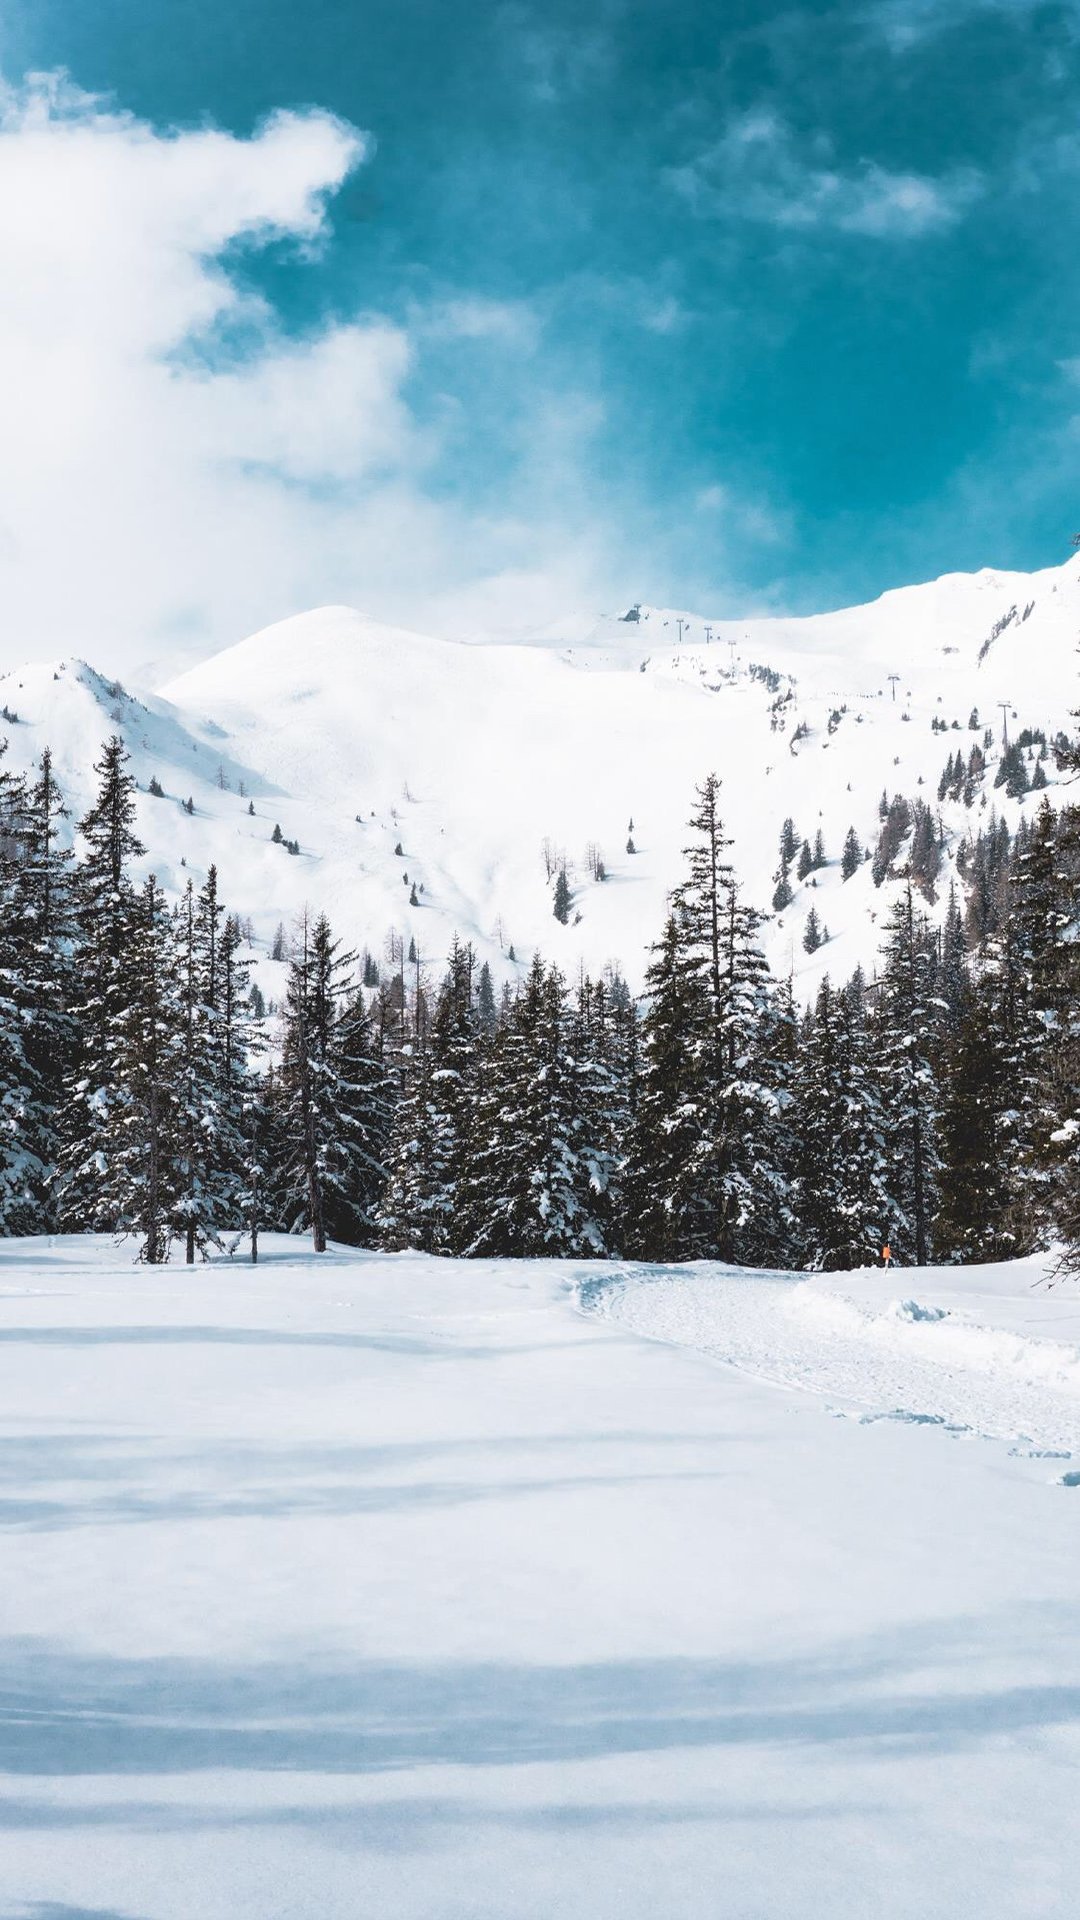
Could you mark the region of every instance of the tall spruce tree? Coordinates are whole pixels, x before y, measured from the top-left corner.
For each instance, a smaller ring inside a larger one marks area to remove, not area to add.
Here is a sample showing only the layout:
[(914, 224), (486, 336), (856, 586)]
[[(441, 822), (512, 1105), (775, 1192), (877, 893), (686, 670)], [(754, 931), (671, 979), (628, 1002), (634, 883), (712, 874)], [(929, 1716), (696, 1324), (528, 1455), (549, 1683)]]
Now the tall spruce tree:
[(188, 1265), (242, 1219), (245, 1159), (244, 1130), (249, 1010), (247, 968), (239, 959), (240, 936), (236, 922), (226, 916), (218, 895), (217, 869), (212, 865), (197, 898), (190, 880), (176, 915), (175, 934), (181, 1013), (181, 1084), (177, 1117), (182, 1175), (177, 1217)]
[(938, 1208), (934, 1231), (941, 1258), (964, 1263), (1008, 1259), (1031, 1250), (1035, 1242), (1025, 1193), (1026, 1177), (1022, 1137), (1022, 1088), (1028, 1076), (1023, 984), (1011, 928), (1008, 924), (977, 975), (966, 965), (948, 994), (950, 1014), (943, 1045), (939, 1134), (941, 1164), (938, 1180)]
[(152, 1266), (167, 1261), (177, 1217), (183, 1178), (179, 1121), (182, 1097), (183, 1014), (171, 919), (155, 877), (152, 873), (134, 900), (112, 996), (116, 1010), (109, 1024), (106, 1048), (110, 1093), (100, 1132), (101, 1207), (112, 1231), (140, 1237), (140, 1258)]
[(843, 845), (841, 861), (842, 880), (846, 881), (852, 877), (862, 863), (863, 849), (854, 828), (849, 826)]
[(462, 1235), (461, 1187), (468, 1159), (477, 1095), (477, 1072), (483, 1045), (481, 1017), (474, 987), (475, 960), (472, 949), (455, 937), (427, 1036), (410, 1054), (390, 1148), (390, 1173), (379, 1211), (385, 1244), (441, 1253), (456, 1251)]
[(24, 1144), (36, 1162), (33, 1183), (39, 1229), (56, 1225), (56, 1172), (62, 1146), (65, 1090), (76, 1054), (77, 1028), (71, 1009), (76, 998), (75, 929), (71, 851), (63, 838), (63, 824), (68, 816), (53, 770), (50, 750), (44, 749), (37, 777), (24, 797), (23, 820), (25, 858), (17, 879), (15, 920), (19, 947), (18, 971), (21, 982), (23, 1043), (31, 1097), (22, 1127)]
[(861, 982), (857, 980), (838, 994), (826, 976), (803, 1027), (797, 1069), (795, 1112), (798, 1135), (798, 1202), (802, 1264), (813, 1270), (842, 1270), (859, 1267), (874, 1259), (887, 1236), (890, 1209), (886, 1185), (886, 1161), (880, 1085), (869, 1060)]
[(74, 1230), (111, 1230), (114, 1224), (107, 1195), (115, 1190), (108, 1157), (118, 1137), (109, 1112), (116, 1096), (114, 1066), (118, 1026), (124, 1016), (130, 976), (126, 968), (138, 916), (129, 871), (130, 862), (146, 852), (134, 829), (136, 789), (122, 738), (111, 737), (94, 769), (99, 777), (98, 798), (79, 825), (84, 855), (76, 871), (76, 915), (80, 942), (76, 1000), (72, 1009), (78, 1031), (78, 1045), (70, 1073), (65, 1115), (65, 1138), (61, 1153), (60, 1215), (62, 1224)]
[(769, 991), (766, 965), (756, 942), (757, 918), (739, 899), (719, 810), (719, 781), (711, 774), (700, 788), (690, 825), (695, 837), (686, 850), (687, 877), (675, 891), (665, 933), (647, 977), (648, 1005), (643, 1019), (638, 1101), (627, 1176), (629, 1226), (634, 1249), (647, 1258), (744, 1258), (755, 1243), (766, 1210), (775, 1203), (778, 1173), (771, 1150), (778, 1100), (767, 1065)]
[(634, 1057), (633, 1008), (624, 984), (617, 974), (613, 979), (594, 982), (583, 975), (569, 1015), (567, 1037), (572, 1091), (571, 1156), (578, 1208), (574, 1250), (600, 1257), (618, 1252), (621, 1226), (623, 1154), (632, 1109)]
[[(24, 1234), (40, 1230), (45, 1223), (44, 1193), (48, 1183), (48, 1127), (43, 1085), (30, 1042), (31, 994), (24, 888), (26, 847), (26, 789), (23, 780), (0, 764), (0, 1234)], [(6, 751), (6, 742), (0, 744), (0, 761)]]
[(581, 1122), (572, 1038), (563, 977), (537, 955), (494, 1043), (489, 1073), (477, 1107), (475, 1141), (464, 1197), (472, 1254), (530, 1257), (602, 1252), (592, 1201), (585, 1198), (581, 1158)]
[(626, 1250), (643, 1259), (659, 1262), (691, 1257), (687, 1250), (700, 1244), (696, 1196), (689, 1169), (700, 1140), (700, 1125), (688, 1052), (688, 1036), (701, 1030), (707, 1016), (703, 982), (689, 962), (684, 909), (674, 901), (646, 971), (636, 1109), (629, 1137), (624, 1196), (624, 1239)]
[(930, 1260), (938, 1174), (937, 1130), (939, 1107), (938, 1056), (939, 1005), (936, 942), (926, 917), (915, 909), (910, 882), (888, 918), (875, 1030), (876, 1063), (883, 1091), (889, 1173), (888, 1188), (892, 1210), (887, 1237), (898, 1258), (922, 1266)]
[(372, 1149), (378, 1128), (373, 1109), (381, 1096), (373, 1034), (351, 991), (352, 955), (342, 952), (324, 915), (312, 925), (305, 913), (295, 940), (286, 995), (280, 1093), (291, 1148), (281, 1181), (290, 1232), (309, 1227), (315, 1252), (325, 1252), (330, 1235), (349, 1243), (366, 1244), (376, 1231), (370, 1189), (380, 1184), (385, 1171)]
[(1030, 833), (1014, 860), (1009, 897), (1012, 936), (1021, 977), (1022, 1031), (1017, 1092), (1026, 1180), (1025, 1196), (1035, 1234), (1044, 1244), (1053, 1234), (1080, 1242), (1080, 1219), (1076, 1215), (1077, 1143), (1080, 1139), (1080, 948), (1076, 938), (1080, 920), (1080, 808), (1068, 807), (1056, 814), (1044, 799)]

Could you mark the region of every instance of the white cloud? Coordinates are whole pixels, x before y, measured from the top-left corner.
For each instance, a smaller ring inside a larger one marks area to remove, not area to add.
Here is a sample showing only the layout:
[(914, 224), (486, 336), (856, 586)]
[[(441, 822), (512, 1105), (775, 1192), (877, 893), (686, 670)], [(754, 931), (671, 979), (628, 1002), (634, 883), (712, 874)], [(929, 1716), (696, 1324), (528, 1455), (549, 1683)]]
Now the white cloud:
[(463, 294), (437, 299), (427, 306), (414, 308), (411, 319), (417, 330), (437, 339), (500, 343), (531, 351), (537, 345), (541, 330), (539, 317), (527, 302), (520, 300), (503, 301), (482, 296)]
[[(309, 604), (346, 600), (388, 617), (462, 630), (502, 609), (523, 625), (610, 589), (609, 555), (575, 493), (573, 465), (582, 450), (564, 433), (521, 434), (522, 468), (501, 519), (470, 515), (430, 481), (434, 461), (453, 453), (456, 418), (449, 402), (439, 423), (445, 446), (416, 418), (408, 386), (430, 335), (474, 344), (536, 338), (528, 310), (464, 297), (401, 324), (357, 313), (299, 338), (287, 336), (276, 314), (242, 285), (237, 254), (272, 241), (289, 243), (314, 270), (329, 236), (329, 200), (369, 150), (366, 136), (321, 111), (277, 114), (247, 139), (211, 128), (161, 132), (52, 78), (0, 93), (0, 596), (5, 660), (78, 651), (115, 671), (174, 664)], [(539, 503), (534, 516), (513, 509), (526, 492)]]
[(882, 239), (912, 238), (954, 225), (981, 189), (980, 177), (972, 170), (959, 170), (937, 179), (910, 172), (894, 171), (867, 160), (846, 173), (834, 164), (831, 145), (823, 136), (800, 146), (785, 123), (769, 112), (744, 115), (691, 164), (669, 171), (668, 181), (701, 215), (758, 221), (794, 231), (824, 228)]
[(185, 405), (194, 409), (194, 421), (207, 453), (234, 448), (237, 461), (263, 467), (284, 478), (303, 481), (349, 481), (421, 464), (424, 441), (402, 399), (401, 388), (412, 359), (412, 347), (402, 330), (381, 322), (338, 326), (310, 342), (284, 344), (231, 372), (185, 375), (183, 382)]

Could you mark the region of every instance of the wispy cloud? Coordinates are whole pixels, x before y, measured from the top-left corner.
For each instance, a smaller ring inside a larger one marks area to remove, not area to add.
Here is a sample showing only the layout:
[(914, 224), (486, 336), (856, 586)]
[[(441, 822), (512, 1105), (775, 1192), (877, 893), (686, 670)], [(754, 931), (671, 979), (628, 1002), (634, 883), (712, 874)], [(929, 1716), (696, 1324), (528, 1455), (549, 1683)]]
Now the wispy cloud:
[(530, 98), (541, 105), (558, 105), (578, 98), (593, 86), (606, 80), (611, 72), (613, 51), (610, 39), (601, 28), (583, 23), (571, 28), (544, 19), (540, 10), (514, 0), (500, 9), (496, 20), (509, 58)]
[(410, 324), (419, 333), (438, 339), (490, 343), (531, 352), (536, 346), (542, 333), (542, 319), (535, 306), (524, 300), (500, 300), (469, 293), (456, 293), (433, 298), (427, 305), (416, 303), (410, 311)]
[[(1021, 21), (1043, 10), (1045, 0), (871, 0), (861, 15), (864, 25), (886, 42), (893, 52), (902, 54), (939, 34), (950, 32), (980, 13)], [(1063, 11), (1077, 13), (1077, 0), (1063, 0)]]
[(703, 487), (696, 496), (694, 506), (704, 525), (710, 525), (723, 533), (724, 537), (740, 544), (772, 546), (789, 537), (792, 531), (790, 515), (764, 502), (738, 493), (726, 484), (716, 482)]
[(641, 324), (646, 331), (661, 335), (670, 335), (678, 332), (686, 325), (687, 315), (681, 303), (671, 294), (653, 302), (646, 302), (641, 311)]
[(701, 216), (764, 223), (792, 231), (823, 229), (884, 240), (914, 238), (953, 226), (981, 192), (981, 177), (973, 169), (957, 170), (939, 178), (889, 168), (867, 159), (847, 171), (836, 164), (831, 143), (824, 135), (801, 144), (783, 120), (769, 112), (755, 112), (736, 120), (721, 137), (690, 163), (667, 173), (668, 184)]

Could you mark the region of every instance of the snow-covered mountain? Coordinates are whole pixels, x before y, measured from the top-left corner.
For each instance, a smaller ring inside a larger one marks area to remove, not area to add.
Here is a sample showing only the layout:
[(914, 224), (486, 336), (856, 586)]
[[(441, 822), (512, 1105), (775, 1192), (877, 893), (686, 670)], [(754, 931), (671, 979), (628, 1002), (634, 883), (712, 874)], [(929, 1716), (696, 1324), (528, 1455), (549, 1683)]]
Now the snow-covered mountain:
[[(1040, 796), (1011, 800), (992, 788), (1003, 729), (1041, 728), (1052, 739), (1077, 704), (1080, 562), (1034, 574), (982, 572), (888, 593), (871, 605), (808, 618), (719, 621), (641, 606), (620, 617), (574, 616), (518, 645), (453, 643), (379, 625), (346, 608), (322, 608), (263, 630), (148, 695), (127, 691), (78, 660), (25, 666), (0, 677), (10, 764), (28, 767), (49, 743), (74, 815), (94, 793), (92, 762), (109, 732), (124, 734), (140, 786), (139, 830), (161, 882), (174, 892), (216, 860), (226, 901), (252, 922), (266, 990), (280, 991), (278, 972), (266, 956), (279, 920), (287, 924), (305, 903), (324, 908), (347, 941), (379, 951), (389, 930), (411, 939), (436, 973), (456, 930), (504, 977), (540, 948), (570, 974), (617, 960), (635, 983), (676, 877), (695, 785), (711, 768), (720, 775), (736, 865), (755, 904), (768, 909), (784, 816), (811, 840), (820, 827), (830, 862), (764, 930), (771, 962), (807, 993), (825, 971), (842, 978), (859, 962), (872, 966), (891, 887), (875, 888), (868, 864), (844, 883), (838, 860), (848, 826), (872, 846), (882, 791), (924, 797), (934, 808), (945, 759), (994, 729), (984, 789), (971, 808), (946, 800), (941, 809), (950, 848), (938, 892), (945, 897), (955, 847), (996, 808), (1013, 824)], [(574, 895), (569, 925), (554, 920), (550, 865), (565, 856)], [(812, 903), (832, 937), (814, 956), (804, 954), (801, 935)], [(1062, 792), (1050, 757), (1045, 764), (1052, 800)]]

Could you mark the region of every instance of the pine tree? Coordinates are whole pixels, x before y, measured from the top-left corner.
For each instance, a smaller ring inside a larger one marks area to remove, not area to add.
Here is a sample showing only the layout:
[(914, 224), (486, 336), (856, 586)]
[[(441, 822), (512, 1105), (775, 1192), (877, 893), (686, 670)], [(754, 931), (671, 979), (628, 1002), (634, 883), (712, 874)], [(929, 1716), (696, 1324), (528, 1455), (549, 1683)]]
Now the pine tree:
[(633, 1007), (624, 983), (617, 974), (610, 982), (583, 977), (568, 1022), (568, 1045), (572, 1091), (572, 1118), (569, 1136), (573, 1180), (578, 1207), (570, 1251), (601, 1258), (617, 1251), (621, 1225), (623, 1153), (632, 1113), (635, 1046)]
[(893, 1213), (888, 1238), (901, 1260), (910, 1259), (922, 1267), (930, 1258), (938, 1166), (937, 1127), (939, 1104), (936, 1050), (939, 1011), (934, 937), (924, 916), (916, 912), (910, 883), (887, 921), (880, 996), (875, 1027), (877, 1057), (883, 1092), (889, 1164), (888, 1187)]
[(788, 869), (782, 865), (776, 876), (776, 882), (772, 898), (772, 907), (775, 912), (782, 913), (791, 903), (794, 896), (790, 882)]
[(691, 1257), (699, 1250), (705, 1229), (697, 1221), (697, 1197), (689, 1170), (699, 1145), (701, 1130), (688, 1048), (691, 1037), (701, 1033), (708, 1016), (704, 985), (690, 959), (685, 910), (673, 901), (660, 940), (654, 945), (645, 980), (645, 1011), (641, 1026), (641, 1051), (636, 1112), (629, 1140), (623, 1230), (628, 1251), (643, 1259), (660, 1262)]
[(490, 1035), (496, 1025), (496, 1002), (493, 981), (489, 964), (485, 960), (480, 969), (477, 988), (477, 1017), (480, 1030), (484, 1035)]
[[(46, 1126), (41, 1087), (29, 1049), (27, 955), (23, 884), (26, 838), (25, 818), (26, 792), (23, 780), (4, 768), (0, 769), (0, 1233), (17, 1234), (39, 1231), (42, 1225), (42, 1196), (48, 1181)], [(6, 742), (0, 744), (0, 759), (6, 751)]]
[(794, 898), (790, 880), (790, 869), (798, 844), (793, 821), (790, 817), (784, 820), (779, 843), (779, 863), (775, 878), (775, 888), (772, 898), (772, 909), (778, 913), (783, 912)]
[(176, 1224), (184, 1239), (187, 1264), (242, 1218), (245, 1177), (244, 1119), (246, 1098), (248, 967), (239, 959), (240, 935), (236, 920), (226, 919), (218, 895), (216, 867), (212, 866), (197, 899), (190, 881), (176, 916), (175, 937), (181, 1013), (180, 1072), (177, 1121), (181, 1172)]
[(98, 798), (78, 827), (86, 852), (76, 872), (76, 911), (80, 942), (76, 999), (72, 1009), (78, 1030), (78, 1048), (70, 1071), (61, 1156), (60, 1216), (62, 1225), (72, 1230), (112, 1230), (108, 1142), (117, 1140), (109, 1112), (116, 1096), (114, 1061), (118, 1026), (125, 1013), (130, 946), (137, 920), (145, 921), (145, 903), (137, 913), (128, 864), (146, 852), (134, 829), (136, 790), (123, 740), (113, 735), (95, 766), (100, 779)]
[(795, 1122), (798, 1135), (797, 1163), (801, 1264), (812, 1270), (843, 1270), (860, 1267), (875, 1257), (886, 1236), (890, 1211), (885, 1181), (885, 1149), (880, 1090), (869, 1059), (861, 980), (837, 994), (826, 977), (821, 983), (813, 1012), (804, 1023), (796, 1070)]
[[(5, 950), (3, 971), (13, 1023), (6, 1023), (6, 1044), (20, 1055), (23, 1092), (16, 1110), (4, 1103), (4, 1112), (18, 1116), (15, 1150), (19, 1173), (9, 1159), (4, 1185), (7, 1200), (0, 1204), (0, 1216), (11, 1228), (13, 1191), (19, 1191), (20, 1231), (42, 1231), (56, 1226), (56, 1170), (63, 1140), (65, 1089), (75, 1057), (77, 1034), (71, 1008), (75, 998), (75, 932), (70, 850), (63, 844), (62, 824), (68, 816), (45, 748), (36, 781), (20, 798), (22, 856), (6, 906), (0, 944)], [(13, 1081), (5, 1074), (9, 1097)]]
[(1028, 791), (1027, 769), (1022, 749), (1016, 741), (1004, 749), (994, 781), (994, 788), (1004, 787), (1007, 794), (1011, 797), (1019, 797)]
[(435, 1253), (456, 1252), (469, 1237), (464, 1221), (463, 1191), (470, 1157), (475, 1116), (482, 1034), (473, 988), (475, 961), (471, 947), (463, 946), (455, 937), (425, 1043), (408, 1049), (403, 1096), (397, 1110), (389, 1155), (390, 1173), (379, 1213), (383, 1244)]
[(381, 1185), (385, 1169), (375, 1146), (383, 1137), (385, 1098), (379, 1052), (362, 999), (351, 998), (343, 1008), (353, 956), (341, 952), (324, 915), (311, 925), (305, 913), (300, 925), (290, 969), (285, 1005), (283, 1058), (280, 1079), (282, 1107), (291, 1146), (282, 1182), (290, 1232), (310, 1227), (315, 1252), (325, 1252), (330, 1233), (345, 1241), (363, 1243), (373, 1236), (375, 1225), (371, 1193)]
[(1080, 951), (1076, 937), (1080, 911), (1080, 808), (1064, 808), (1057, 816), (1044, 799), (1029, 836), (1016, 852), (1009, 891), (1010, 929), (1020, 974), (1021, 1032), (1016, 1097), (1021, 1116), (1021, 1148), (1026, 1175), (1025, 1192), (1031, 1227), (1043, 1242), (1055, 1231), (1069, 1242), (1080, 1241), (1080, 1219), (1076, 1215), (1076, 1143), (1080, 1133)]
[(1030, 1250), (1034, 1243), (1024, 1198), (1024, 1170), (1018, 1097), (1024, 1080), (1023, 985), (1011, 930), (1007, 928), (981, 975), (974, 978), (965, 964), (949, 993), (950, 1017), (944, 1047), (939, 1135), (941, 1166), (938, 1182), (939, 1202), (934, 1231), (943, 1258), (964, 1263), (1008, 1259)]
[(240, 1197), (242, 1219), (248, 1233), (252, 1264), (258, 1263), (260, 1233), (265, 1229), (287, 1231), (293, 1216), (290, 1210), (290, 1174), (294, 1145), (290, 1135), (287, 1105), (280, 1079), (271, 1062), (262, 1075), (247, 1077), (241, 1122), (242, 1142), (242, 1181)]
[(936, 896), (934, 884), (940, 868), (941, 854), (940, 836), (936, 833), (933, 817), (924, 803), (916, 799), (911, 810), (913, 827), (908, 864), (909, 875), (927, 902), (934, 903)]
[(799, 1045), (798, 1020), (790, 978), (773, 989), (762, 968), (755, 985), (755, 1006), (748, 1059), (751, 1070), (744, 1092), (748, 1097), (747, 1120), (751, 1152), (746, 1168), (747, 1179), (742, 1218), (732, 1244), (734, 1255), (742, 1265), (787, 1268), (801, 1264), (797, 1211), (796, 1075)]
[(698, 806), (690, 824), (697, 837), (686, 850), (688, 877), (674, 893), (667, 926), (647, 979), (648, 1002), (643, 1022), (637, 1110), (627, 1177), (629, 1230), (636, 1250), (647, 1258), (742, 1258), (755, 1239), (764, 1210), (775, 1204), (776, 1172), (769, 1151), (778, 1098), (766, 1063), (769, 1001), (766, 964), (756, 945), (756, 916), (742, 905), (726, 853), (728, 845), (718, 810), (719, 782), (710, 774), (698, 792)]
[(875, 886), (880, 886), (886, 877), (893, 873), (898, 853), (912, 826), (912, 811), (906, 799), (898, 795), (886, 806), (877, 847), (874, 854), (871, 871)]
[(126, 945), (120, 960), (107, 1043), (110, 1091), (100, 1135), (100, 1206), (113, 1231), (140, 1236), (140, 1258), (151, 1265), (167, 1261), (182, 1187), (178, 1121), (182, 1094), (182, 1009), (170, 918), (155, 876), (151, 874), (135, 900)]
[(1059, 813), (1057, 836), (1059, 891), (1056, 918), (1056, 961), (1051, 989), (1052, 1017), (1047, 1020), (1047, 1041), (1043, 1058), (1043, 1083), (1055, 1122), (1048, 1139), (1054, 1156), (1050, 1167), (1050, 1212), (1055, 1230), (1065, 1248), (1060, 1266), (1071, 1273), (1080, 1270), (1080, 944), (1080, 808), (1070, 807)]
[(476, 1113), (476, 1142), (465, 1198), (472, 1254), (525, 1257), (574, 1254), (597, 1250), (590, 1209), (583, 1205), (578, 1148), (577, 1090), (563, 979), (556, 969), (547, 970), (537, 955), (504, 1026), (495, 1038), (489, 1074)]
[(853, 826), (848, 829), (844, 842), (841, 861), (841, 869), (842, 877), (845, 882), (852, 877), (862, 863), (863, 849)]

